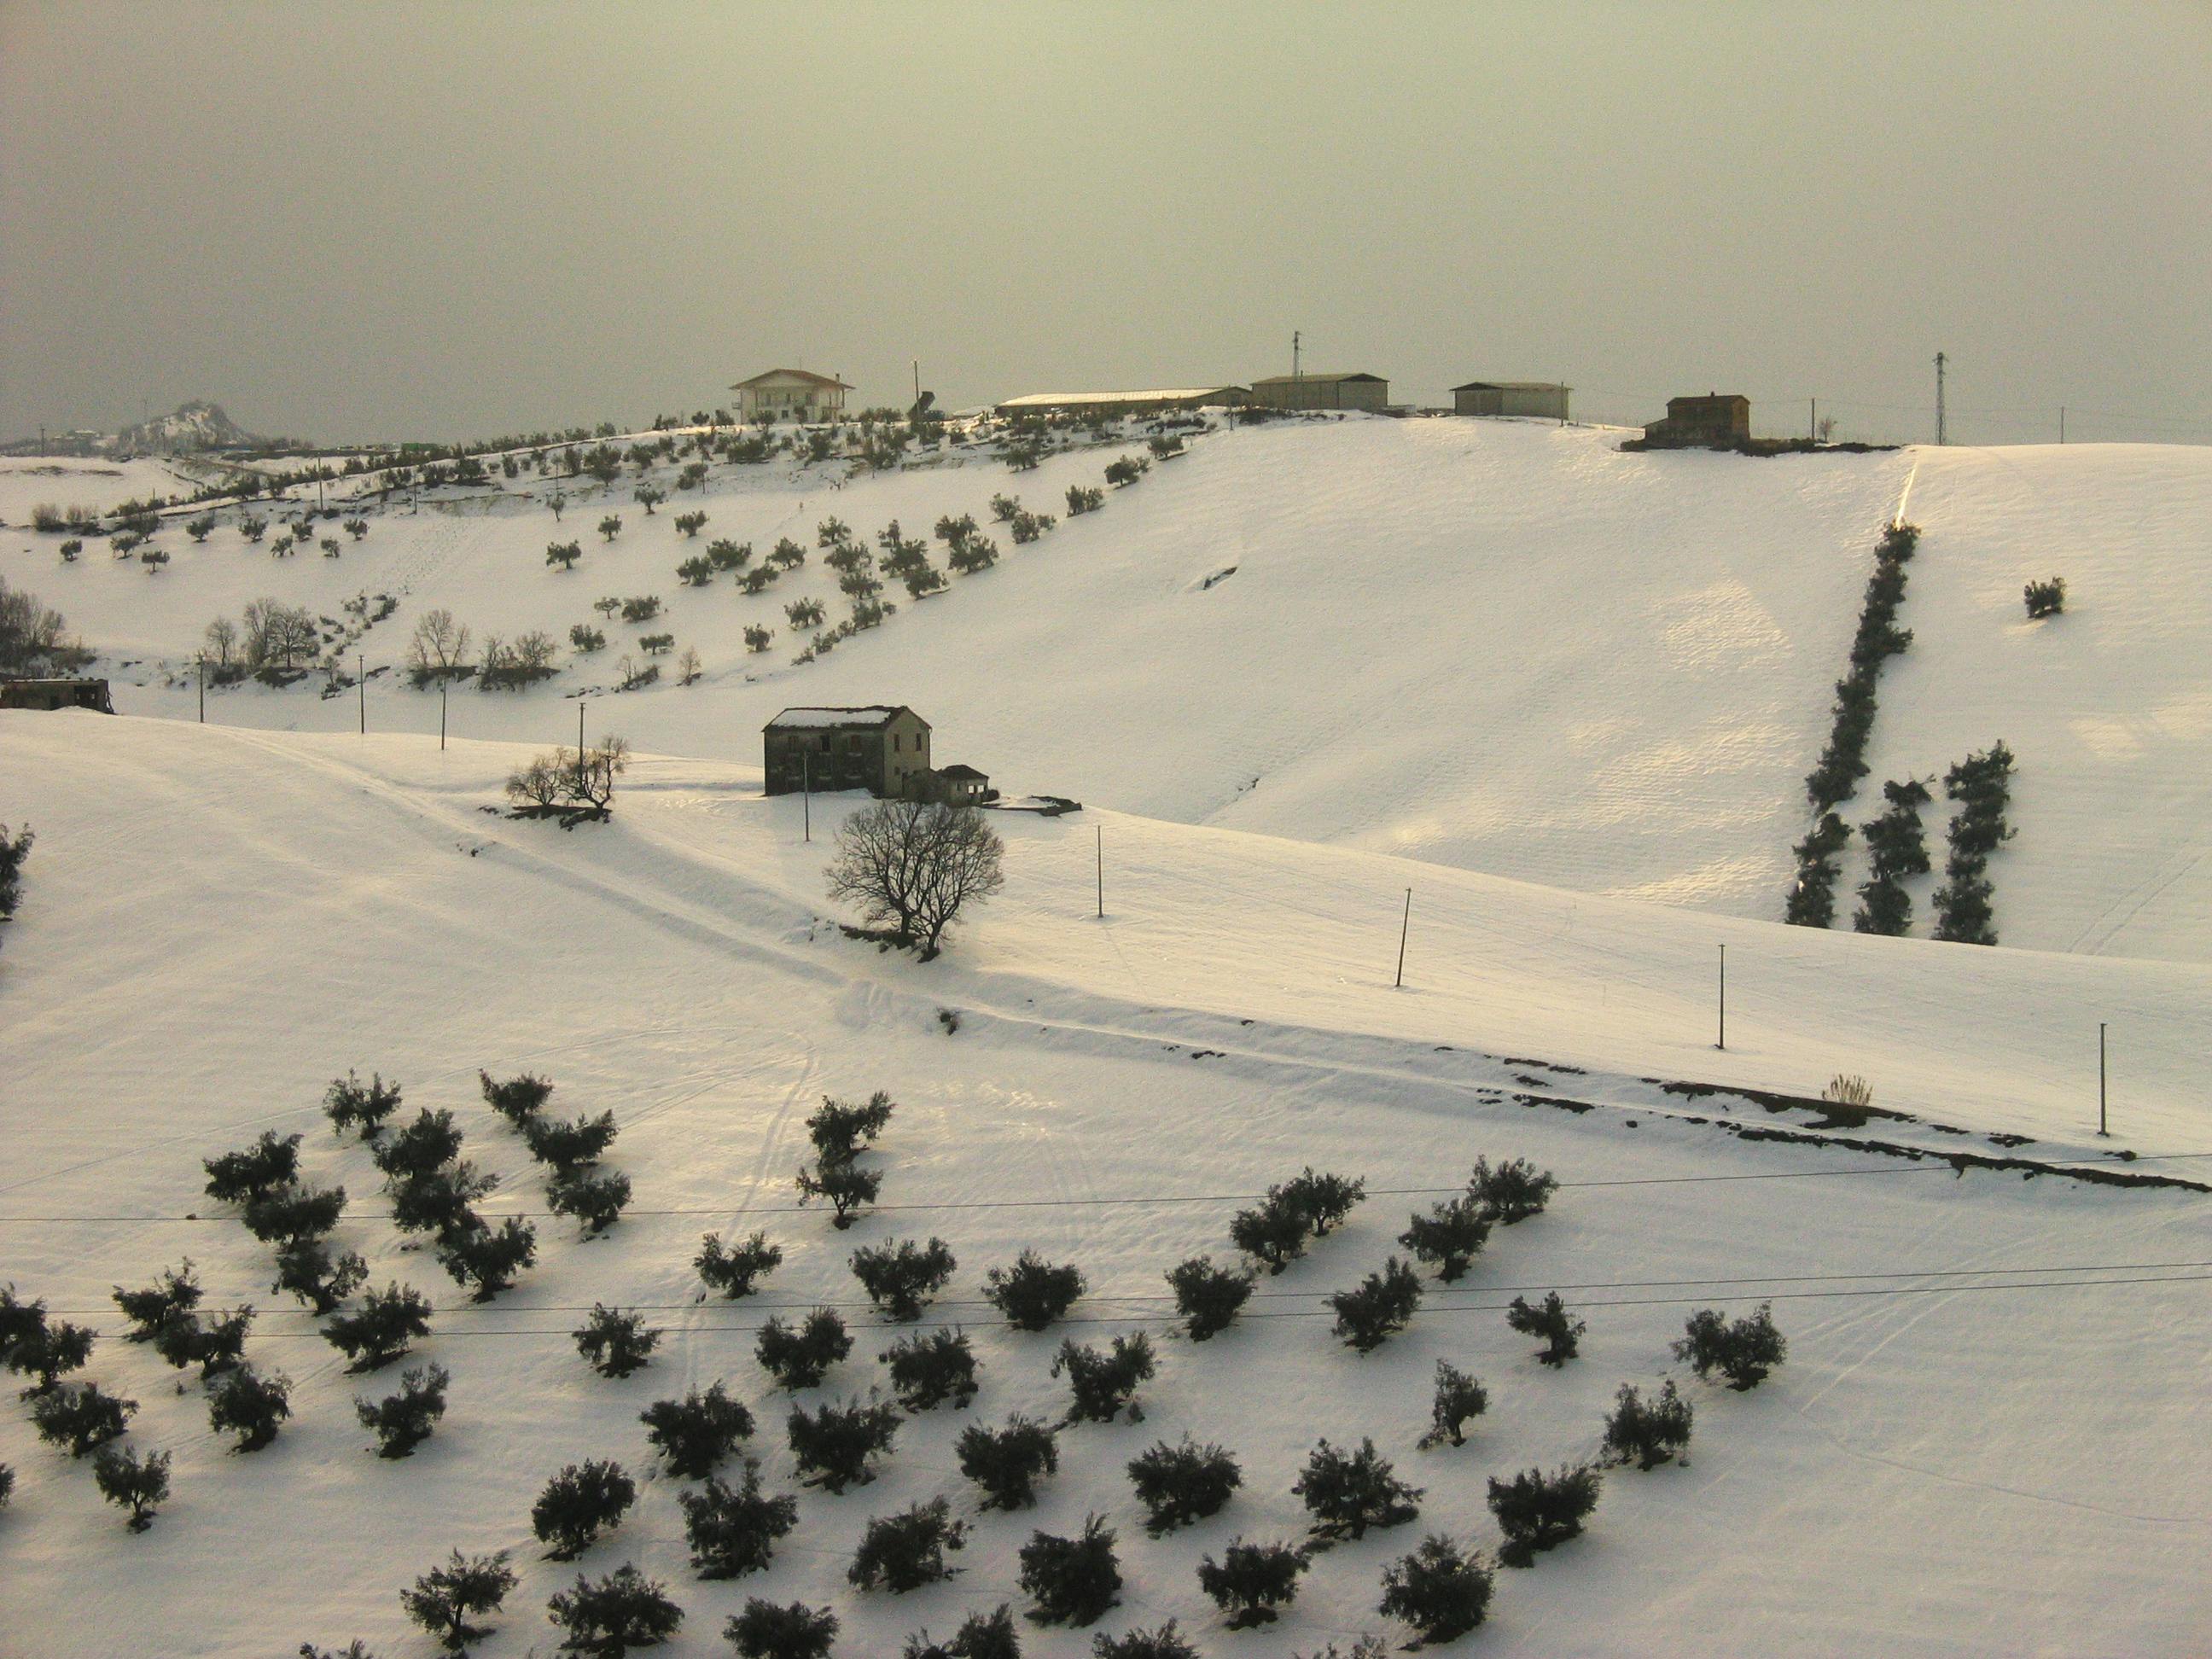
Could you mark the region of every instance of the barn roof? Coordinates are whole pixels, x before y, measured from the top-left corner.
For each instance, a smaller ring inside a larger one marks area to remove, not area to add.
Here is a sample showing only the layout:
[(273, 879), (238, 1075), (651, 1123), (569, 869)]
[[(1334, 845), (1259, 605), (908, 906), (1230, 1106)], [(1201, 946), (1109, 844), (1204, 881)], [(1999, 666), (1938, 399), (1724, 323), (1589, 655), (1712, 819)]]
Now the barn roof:
[(1308, 373), (1293, 375), (1279, 375), (1262, 378), (1253, 382), (1253, 386), (1291, 385), (1304, 382), (1368, 382), (1386, 383), (1383, 377), (1364, 372)]
[(1480, 391), (1549, 392), (1572, 390), (1562, 383), (1524, 380), (1488, 381), (1469, 381), (1451, 389), (1455, 392)]
[(914, 713), (906, 705), (867, 705), (864, 706), (787, 708), (769, 721), (763, 729), (876, 729), (885, 726), (898, 714)]
[(855, 389), (851, 386), (833, 376), (825, 376), (802, 369), (775, 368), (733, 385), (730, 389), (737, 390), (757, 386), (769, 381), (780, 379), (794, 380), (825, 388)]
[(988, 781), (988, 775), (980, 770), (968, 764), (957, 763), (938, 769), (940, 776), (950, 779), (966, 781)]
[(1001, 401), (995, 407), (1002, 410), (1086, 404), (1108, 404), (1127, 403), (1130, 404), (1210, 398), (1243, 392), (1243, 388), (1233, 385), (1201, 387), (1040, 393), (1022, 395)]

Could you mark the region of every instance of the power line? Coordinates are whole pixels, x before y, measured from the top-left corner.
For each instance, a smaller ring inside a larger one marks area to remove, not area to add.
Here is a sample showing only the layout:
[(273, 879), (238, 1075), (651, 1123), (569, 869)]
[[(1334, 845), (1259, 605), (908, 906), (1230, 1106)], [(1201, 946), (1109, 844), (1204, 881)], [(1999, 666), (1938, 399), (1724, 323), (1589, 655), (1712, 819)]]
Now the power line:
[[(1607, 1178), (1558, 1182), (1560, 1190), (1646, 1186), (1958, 1173), (1974, 1164), (1953, 1163), (1962, 1154), (1923, 1148), (1919, 1161), (1842, 1169)], [(872, 1205), (864, 1213), (1225, 1204), (1263, 1202), (1265, 1192), (1181, 1194), (1133, 1194), (1042, 1199), (914, 1201)], [(55, 1214), (0, 1216), (0, 1224), (218, 1224), (239, 1219), (234, 1214)], [(625, 1209), (624, 1218), (725, 1217), (734, 1222), (758, 1215), (821, 1213), (817, 1206), (794, 1205), (682, 1206)], [(2212, 1158), (2212, 1151), (2057, 1161), (2031, 1164), (2035, 1170), (2062, 1176), (2118, 1164)], [(1434, 1197), (1463, 1192), (1462, 1183), (1454, 1186), (1369, 1189), (1369, 1197)], [(487, 1220), (558, 1218), (551, 1210), (486, 1210), (481, 1212)], [(391, 1219), (390, 1212), (356, 1210), (346, 1212), (350, 1219)]]
[[(1604, 1299), (1568, 1304), (1576, 1310), (1922, 1295), (1961, 1295), (1979, 1292), (2089, 1288), (2130, 1285), (2212, 1282), (2212, 1272), (2093, 1279), (2028, 1280), (1999, 1284), (1874, 1287)], [(574, 1340), (575, 1331), (560, 1327), (512, 1327), (468, 1330), (437, 1330), (424, 1340), (550, 1337)], [(1182, 1319), (1162, 1315), (1069, 1315), (1056, 1324), (1179, 1327)], [(872, 1328), (884, 1331), (957, 1329), (1002, 1327), (1005, 1322), (920, 1321), (884, 1322)], [(766, 1327), (763, 1323), (722, 1325), (675, 1325), (660, 1328), (663, 1336), (757, 1334)], [(1334, 1319), (1333, 1310), (1266, 1310), (1239, 1315), (1242, 1320)], [(1492, 1313), (1509, 1310), (1508, 1303), (1462, 1304), (1426, 1310), (1432, 1314)], [(290, 1331), (254, 1333), (264, 1340), (327, 1340), (319, 1328)]]

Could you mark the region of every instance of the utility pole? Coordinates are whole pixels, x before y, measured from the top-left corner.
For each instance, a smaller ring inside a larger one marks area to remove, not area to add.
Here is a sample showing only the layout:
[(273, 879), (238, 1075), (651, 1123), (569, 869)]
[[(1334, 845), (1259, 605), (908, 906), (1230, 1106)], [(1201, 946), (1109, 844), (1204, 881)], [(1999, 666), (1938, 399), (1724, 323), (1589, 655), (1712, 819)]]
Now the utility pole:
[(1935, 358), (1936, 375), (1936, 444), (1941, 447), (1948, 443), (1945, 394), (1946, 354), (1939, 350)]
[(2066, 441), (2066, 407), (2062, 405), (2059, 411), (2059, 441), (2063, 446)]
[(1103, 823), (1097, 827), (1097, 918), (1103, 919)]
[(1717, 1048), (1725, 1051), (1725, 1002), (1726, 983), (1725, 962), (1725, 944), (1719, 945), (1718, 1027)]
[(1401, 988), (1410, 918), (1410, 902), (1413, 890), (1409, 886), (1406, 890), (1404, 910), (1401, 918), (1401, 939), (1394, 988)]
[(1300, 378), (1301, 331), (1293, 330), (1293, 381)]
[(205, 724), (205, 666), (204, 653), (198, 657), (198, 723)]
[(441, 696), (441, 711), (440, 746), (441, 753), (447, 749), (447, 686), (442, 678), (440, 684)]
[(366, 728), (365, 707), (365, 660), (361, 655), (357, 654), (356, 684), (359, 710), (359, 728), (361, 735), (365, 735)]
[(2100, 1125), (2098, 1134), (2101, 1137), (2108, 1137), (2106, 1090), (2106, 1023), (2100, 1022)]
[(811, 844), (811, 757), (805, 750), (802, 749), (803, 812), (804, 840)]
[(1817, 404), (1817, 397), (1808, 399), (1809, 410), (1808, 415), (1808, 440), (1817, 441), (1818, 429)]

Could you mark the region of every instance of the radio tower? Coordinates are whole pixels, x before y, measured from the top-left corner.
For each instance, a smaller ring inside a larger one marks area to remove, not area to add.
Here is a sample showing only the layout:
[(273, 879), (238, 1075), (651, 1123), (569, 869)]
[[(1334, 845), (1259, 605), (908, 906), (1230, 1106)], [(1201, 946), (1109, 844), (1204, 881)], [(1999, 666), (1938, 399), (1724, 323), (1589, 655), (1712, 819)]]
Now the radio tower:
[(1939, 350), (1935, 358), (1936, 377), (1936, 443), (1940, 447), (1948, 444), (1947, 431), (1945, 395), (1946, 354)]

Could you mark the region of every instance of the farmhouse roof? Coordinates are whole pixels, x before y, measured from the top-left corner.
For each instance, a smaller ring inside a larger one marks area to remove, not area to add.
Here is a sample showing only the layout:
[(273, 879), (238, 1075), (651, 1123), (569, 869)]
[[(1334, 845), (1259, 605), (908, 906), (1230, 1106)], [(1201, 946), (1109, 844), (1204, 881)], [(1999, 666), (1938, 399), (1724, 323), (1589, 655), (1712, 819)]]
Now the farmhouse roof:
[(1265, 385), (1288, 385), (1306, 382), (1381, 382), (1383, 377), (1364, 372), (1309, 373), (1294, 375), (1279, 375), (1261, 378), (1252, 382), (1255, 387)]
[(974, 767), (963, 763), (957, 763), (939, 769), (939, 775), (945, 778), (961, 781), (988, 781), (988, 775)]
[(1550, 392), (1573, 389), (1556, 381), (1535, 381), (1522, 380), (1486, 381), (1475, 380), (1454, 387), (1453, 392), (1478, 391)]
[(867, 705), (840, 707), (799, 707), (785, 708), (768, 722), (763, 729), (878, 729), (899, 714), (914, 713), (906, 705)]
[(735, 384), (730, 388), (734, 390), (752, 387), (776, 379), (794, 379), (824, 388), (854, 389), (852, 386), (833, 376), (826, 376), (801, 369), (775, 368)]

